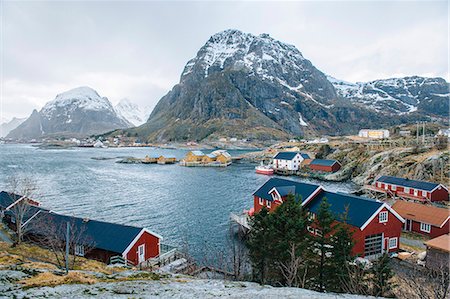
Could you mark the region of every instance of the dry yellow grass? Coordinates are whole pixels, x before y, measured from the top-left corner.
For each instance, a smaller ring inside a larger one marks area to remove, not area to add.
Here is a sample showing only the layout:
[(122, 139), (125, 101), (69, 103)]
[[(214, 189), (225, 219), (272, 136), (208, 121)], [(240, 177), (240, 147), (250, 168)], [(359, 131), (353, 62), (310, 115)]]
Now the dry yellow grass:
[[(31, 269), (47, 269), (52, 270), (57, 269), (57, 261), (53, 253), (46, 249), (30, 244), (23, 243), (15, 247), (3, 242), (0, 242), (0, 265), (9, 266), (17, 264), (20, 264), (24, 267)], [(116, 267), (114, 268), (107, 267), (104, 263), (80, 257), (76, 258), (75, 270), (84, 270), (100, 272), (106, 274), (111, 274), (126, 270), (125, 268)], [(70, 259), (72, 259), (71, 255)]]
[(50, 286), (55, 286), (65, 284), (93, 284), (99, 281), (95, 277), (83, 273), (75, 272), (70, 272), (66, 275), (56, 275), (50, 272), (45, 272), (29, 278), (19, 281), (25, 288), (37, 287)]
[(12, 254), (7, 253), (9, 252), (3, 251), (1, 252), (0, 253), (0, 266), (8, 266), (17, 264), (23, 262), (23, 258), (20, 256)]

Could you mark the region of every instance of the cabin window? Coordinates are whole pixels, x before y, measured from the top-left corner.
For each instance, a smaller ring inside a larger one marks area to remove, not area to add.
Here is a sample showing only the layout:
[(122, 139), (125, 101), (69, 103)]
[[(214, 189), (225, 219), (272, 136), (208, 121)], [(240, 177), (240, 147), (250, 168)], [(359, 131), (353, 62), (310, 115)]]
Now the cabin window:
[(307, 230), (311, 233), (314, 233), (314, 228), (310, 227), (312, 226), (307, 226)]
[(263, 205), (263, 199), (261, 198), (259, 198), (259, 204), (262, 205)]
[(384, 212), (380, 212), (379, 215), (379, 221), (380, 223), (384, 223), (388, 221), (388, 212), (386, 211), (382, 211)]
[(398, 238), (396, 237), (394, 238), (390, 238), (389, 241), (389, 249), (395, 249), (397, 248)]
[(426, 191), (422, 191), (422, 196), (425, 197), (427, 196), (427, 192)]
[(271, 201), (267, 201), (267, 206), (270, 210), (271, 206)]
[(397, 187), (396, 189), (396, 185), (392, 185), (391, 189), (393, 190), (391, 191), (396, 191)]
[(80, 256), (82, 256), (82, 258), (85, 254), (85, 249), (83, 245), (75, 245), (75, 255)]
[(407, 187), (404, 188), (404, 193), (409, 193), (410, 191), (411, 190)]
[(308, 212), (308, 218), (310, 221), (314, 221), (315, 219), (315, 214), (312, 212)]
[(389, 188), (389, 184), (386, 184), (385, 186), (385, 190), (388, 190)]
[(319, 236), (322, 236), (322, 231), (319, 229), (315, 229), (315, 234)]
[(429, 233), (431, 232), (431, 225), (426, 223), (421, 223), (420, 226), (420, 230), (424, 232)]

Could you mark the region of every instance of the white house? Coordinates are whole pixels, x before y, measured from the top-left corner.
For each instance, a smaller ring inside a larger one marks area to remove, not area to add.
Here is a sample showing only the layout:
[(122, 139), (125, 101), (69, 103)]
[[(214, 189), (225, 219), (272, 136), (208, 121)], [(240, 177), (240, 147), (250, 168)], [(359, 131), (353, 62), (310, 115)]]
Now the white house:
[(298, 152), (278, 152), (273, 158), (273, 165), (274, 169), (280, 169), (293, 171), (297, 171), (300, 167), (302, 162), (306, 159), (310, 159), (309, 155)]
[(388, 130), (376, 130), (366, 129), (362, 129), (361, 131), (360, 129), (358, 136), (364, 138), (369, 138), (378, 139), (389, 138), (390, 135)]

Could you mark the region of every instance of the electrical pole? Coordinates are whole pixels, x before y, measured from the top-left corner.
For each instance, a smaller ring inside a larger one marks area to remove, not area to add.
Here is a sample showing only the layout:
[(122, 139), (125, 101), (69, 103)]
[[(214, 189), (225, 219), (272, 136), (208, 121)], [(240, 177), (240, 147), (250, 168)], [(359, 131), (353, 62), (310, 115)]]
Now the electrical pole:
[(66, 274), (68, 274), (69, 268), (69, 243), (70, 227), (69, 222), (67, 222), (66, 239), (66, 247), (65, 258)]
[(422, 143), (425, 144), (425, 121), (421, 124), (423, 124), (423, 132), (422, 139)]
[(417, 144), (419, 144), (419, 122), (417, 122), (416, 136), (417, 138)]

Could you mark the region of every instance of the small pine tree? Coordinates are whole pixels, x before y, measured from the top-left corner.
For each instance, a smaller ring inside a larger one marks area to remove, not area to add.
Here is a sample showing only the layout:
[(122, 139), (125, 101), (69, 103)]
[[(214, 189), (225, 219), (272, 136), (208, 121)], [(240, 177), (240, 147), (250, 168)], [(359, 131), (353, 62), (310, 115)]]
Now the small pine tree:
[(314, 239), (315, 243), (314, 245), (315, 249), (319, 256), (316, 264), (316, 268), (318, 273), (318, 279), (317, 284), (318, 290), (322, 292), (326, 290), (329, 284), (330, 279), (333, 275), (330, 260), (330, 248), (332, 248), (332, 244), (331, 240), (330, 235), (332, 231), (332, 225), (334, 221), (334, 217), (329, 208), (331, 206), (328, 202), (326, 198), (321, 201), (316, 217), (316, 221), (317, 229), (321, 231), (318, 233)]
[(390, 266), (390, 260), (389, 256), (386, 252), (376, 262), (375, 261), (371, 270), (372, 284), (373, 286), (372, 291), (372, 295), (376, 297), (390, 295), (388, 294), (392, 289), (392, 285), (390, 281), (394, 274)]
[(333, 272), (334, 273), (333, 278), (332, 284), (329, 289), (337, 292), (341, 292), (345, 291), (343, 287), (344, 284), (349, 281), (350, 277), (349, 269), (350, 263), (353, 259), (352, 251), (354, 246), (353, 236), (353, 232), (349, 228), (347, 222), (348, 208), (346, 208), (346, 212), (341, 216), (340, 223), (334, 227), (334, 233), (331, 239), (332, 245), (332, 258), (331, 260)]
[(251, 224), (252, 230), (251, 230), (246, 244), (249, 250), (249, 256), (252, 266), (254, 280), (262, 284), (266, 282), (266, 277), (269, 259), (272, 254), (271, 251), (271, 227), (270, 218), (271, 216), (265, 206), (262, 210), (254, 215), (251, 220)]

